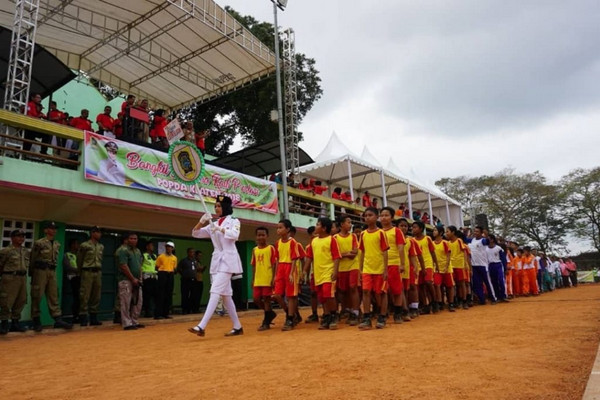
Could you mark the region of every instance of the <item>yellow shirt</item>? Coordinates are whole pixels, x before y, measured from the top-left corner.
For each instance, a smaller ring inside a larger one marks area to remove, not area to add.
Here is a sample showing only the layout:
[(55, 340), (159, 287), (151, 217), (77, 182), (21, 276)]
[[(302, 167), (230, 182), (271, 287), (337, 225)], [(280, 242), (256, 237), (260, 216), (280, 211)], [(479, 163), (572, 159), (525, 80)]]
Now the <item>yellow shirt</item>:
[(465, 262), (464, 245), (461, 239), (457, 239), (454, 241), (448, 241), (451, 254), (451, 258), (450, 265), (452, 269), (465, 269)]
[(364, 254), (363, 273), (370, 274), (383, 274), (387, 265), (384, 265), (383, 255), (389, 248), (388, 242), (385, 233), (380, 229), (370, 232), (366, 230), (361, 233), (361, 238), (359, 248)]
[(405, 239), (404, 235), (401, 230), (396, 227), (384, 230), (387, 240), (390, 246), (388, 253), (388, 265), (396, 266), (400, 266), (401, 262), (400, 255), (398, 249), (398, 245), (405, 245)]
[(338, 243), (335, 238), (331, 236), (321, 238), (319, 237), (313, 239), (306, 255), (313, 260), (313, 266), (315, 285), (320, 285), (324, 283), (332, 282), (331, 276), (334, 270), (334, 261), (337, 259), (341, 259), (341, 255)]
[(431, 253), (435, 251), (432, 239), (428, 236), (425, 236), (421, 239), (414, 239), (417, 243), (421, 250), (426, 270), (427, 269), (433, 269), (434, 265), (433, 258)]
[[(345, 237), (338, 234), (334, 235), (334, 236), (338, 243), (340, 252), (341, 254), (350, 252), (354, 250), (358, 249), (358, 241), (356, 235), (351, 233)], [(339, 271), (344, 272), (359, 269), (358, 254), (352, 259), (346, 258), (342, 258), (339, 263)]]
[(291, 261), (299, 258), (297, 242), (293, 238), (289, 238), (288, 240), (284, 242), (280, 239), (276, 241), (275, 248), (277, 253), (278, 263), (293, 263)]
[(166, 253), (160, 254), (156, 260), (156, 264), (155, 264), (159, 271), (174, 272), (176, 268), (177, 264), (177, 257), (174, 255), (168, 255)]
[(253, 249), (251, 261), (251, 265), (255, 267), (254, 281), (253, 285), (259, 287), (269, 287), (272, 285), (273, 277), (273, 271), (276, 260), (276, 252), (274, 246), (268, 245), (263, 248), (258, 247), (258, 246)]
[(403, 279), (410, 279), (410, 272), (411, 268), (416, 271), (418, 266), (411, 263), (410, 257), (417, 256), (422, 253), (415, 239), (411, 237), (408, 238), (407, 237), (404, 249), (405, 264), (405, 268), (403, 273), (401, 274)]
[(445, 265), (446, 267), (446, 261), (448, 253), (450, 253), (450, 249), (448, 241), (443, 240), (438, 243), (433, 242), (435, 250), (436, 257), (438, 262), (440, 273), (453, 273), (451, 262), (446, 271)]

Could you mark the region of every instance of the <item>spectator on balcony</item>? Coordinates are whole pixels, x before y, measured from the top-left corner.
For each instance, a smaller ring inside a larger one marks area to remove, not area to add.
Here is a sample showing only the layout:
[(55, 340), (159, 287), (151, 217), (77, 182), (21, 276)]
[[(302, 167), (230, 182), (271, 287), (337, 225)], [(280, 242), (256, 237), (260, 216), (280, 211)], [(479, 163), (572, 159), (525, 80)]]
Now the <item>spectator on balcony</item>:
[(81, 115), (78, 117), (73, 118), (70, 123), (71, 126), (77, 129), (85, 131), (92, 131), (92, 123), (88, 118), (89, 114), (89, 110), (85, 109), (81, 109)]
[(379, 210), (381, 209), (380, 204), (379, 206), (378, 200), (377, 198), (373, 198), (371, 202), (372, 206), (373, 207)]
[(158, 148), (162, 150), (168, 150), (169, 146), (165, 131), (165, 127), (167, 126), (168, 122), (164, 115), (165, 110), (163, 109), (155, 110), (152, 126), (150, 133), (151, 142)]
[(149, 124), (148, 126), (149, 118), (148, 114), (149, 110), (148, 101), (147, 99), (141, 99), (133, 108), (137, 111), (139, 111), (140, 118), (136, 116), (133, 120), (134, 137), (139, 141), (146, 144), (149, 143)]
[(329, 189), (329, 187), (322, 184), (323, 183), (319, 180), (318, 180), (314, 182), (313, 187), (313, 193), (318, 195), (322, 195), (323, 193)]
[(206, 150), (206, 146), (205, 143), (206, 139), (210, 134), (210, 130), (206, 130), (199, 132), (195, 133), (194, 141), (193, 139), (192, 142), (195, 142), (196, 145), (203, 155), (203, 157), (206, 153), (205, 148)]
[[(30, 117), (40, 119), (46, 118), (42, 111), (41, 98), (41, 94), (34, 94), (30, 96), (30, 101), (28, 102), (25, 114)], [(25, 130), (24, 134), (24, 138), (28, 140), (34, 141), (41, 138), (42, 143), (47, 144), (51, 143), (51, 136), (37, 132), (28, 130)], [(28, 142), (23, 142), (23, 150), (27, 151), (31, 151), (32, 143)], [(47, 146), (41, 146), (40, 153), (45, 155), (47, 152)]]
[(396, 210), (395, 215), (396, 217), (400, 217), (400, 218), (404, 216), (405, 205), (402, 203), (401, 205), (400, 203), (398, 210)]
[(332, 198), (337, 200), (341, 200), (342, 192), (342, 191), (341, 187), (335, 187), (333, 191), (331, 196)]
[(365, 207), (372, 207), (372, 204), (370, 195), (369, 191), (365, 191), (362, 197), (362, 206)]
[(301, 182), (298, 187), (298, 189), (299, 189), (312, 192), (313, 188), (312, 184), (312, 180), (308, 178), (303, 178)]
[(424, 212), (421, 217), (421, 221), (426, 224), (429, 224), (430, 222), (429, 214), (426, 212)]
[(350, 203), (352, 203), (353, 202), (352, 195), (350, 191), (351, 190), (346, 190), (345, 192), (341, 194), (340, 200), (346, 201)]
[(293, 173), (291, 173), (288, 175), (287, 182), (288, 187), (291, 187), (296, 188), (298, 185), (295, 179), (295, 174)]
[(131, 94), (127, 96), (126, 101), (123, 102), (121, 106), (121, 112), (124, 113), (128, 108), (133, 107), (135, 103), (136, 97), (136, 96)]
[(112, 108), (109, 106), (105, 106), (103, 113), (98, 115), (96, 119), (96, 122), (98, 126), (98, 133), (104, 136), (112, 138), (116, 136), (114, 132), (115, 122), (116, 121), (111, 115)]
[(418, 210), (414, 210), (416, 211), (413, 211), (412, 219), (415, 221), (420, 221), (421, 219), (421, 212)]
[(51, 101), (49, 105), (49, 109), (47, 117), (49, 121), (57, 123), (62, 125), (66, 125), (66, 116), (68, 115), (57, 109), (57, 104), (55, 101)]

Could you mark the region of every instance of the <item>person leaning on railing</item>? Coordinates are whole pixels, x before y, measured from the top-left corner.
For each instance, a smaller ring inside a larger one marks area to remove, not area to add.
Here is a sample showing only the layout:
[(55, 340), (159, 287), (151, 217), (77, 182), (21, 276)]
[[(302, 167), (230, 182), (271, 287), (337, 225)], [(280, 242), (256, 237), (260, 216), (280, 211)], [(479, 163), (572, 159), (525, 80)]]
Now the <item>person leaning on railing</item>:
[[(45, 119), (46, 117), (42, 111), (43, 107), (41, 104), (42, 99), (40, 94), (36, 93), (30, 96), (30, 100), (27, 104), (27, 106), (25, 114), (30, 117), (38, 119)], [(28, 130), (24, 130), (24, 138), (28, 140), (34, 141), (40, 138), (43, 144), (50, 144), (51, 140), (51, 136), (34, 131)], [(23, 142), (23, 150), (27, 151), (31, 151), (32, 143), (28, 142)], [(48, 147), (46, 146), (41, 146), (40, 153), (46, 155)]]

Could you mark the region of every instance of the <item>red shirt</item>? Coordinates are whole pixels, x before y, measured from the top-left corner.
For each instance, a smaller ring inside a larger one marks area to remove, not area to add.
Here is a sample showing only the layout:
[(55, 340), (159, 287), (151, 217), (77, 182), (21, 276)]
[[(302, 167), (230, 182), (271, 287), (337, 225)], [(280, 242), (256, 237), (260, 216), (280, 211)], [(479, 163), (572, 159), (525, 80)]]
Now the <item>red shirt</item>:
[(104, 129), (109, 131), (113, 131), (115, 123), (115, 120), (109, 115), (102, 113), (97, 116), (96, 121), (98, 124), (99, 130), (100, 128), (101, 130), (100, 125), (101, 123), (104, 128)]
[(77, 129), (91, 131), (92, 129), (92, 124), (90, 120), (82, 118), (83, 117), (76, 117), (71, 120), (71, 126)]
[(205, 150), (205, 138), (201, 137), (197, 134), (195, 135), (196, 141), (196, 146), (201, 150)]
[(345, 201), (352, 202), (351, 194), (342, 193), (340, 197), (340, 199)]
[(338, 192), (333, 192), (332, 194), (332, 198), (335, 199), (340, 200), (341, 198), (341, 194), (336, 193)]
[(38, 109), (38, 104), (32, 101), (29, 101), (27, 105), (27, 111), (26, 115), (36, 118), (40, 118), (44, 115)]
[(313, 192), (318, 195), (322, 195), (328, 188), (327, 186), (319, 186), (315, 185), (314, 187), (313, 185)]
[(58, 110), (50, 110), (48, 113), (48, 119), (53, 122), (61, 124), (66, 124), (65, 115), (64, 113)]
[(362, 198), (362, 203), (363, 207), (372, 207), (372, 205), (371, 200), (369, 195), (365, 194)]
[(150, 132), (150, 136), (154, 138), (162, 137), (166, 137), (166, 135), (164, 129), (168, 123), (167, 122), (166, 118), (159, 116), (155, 116), (154, 119), (154, 126), (152, 130)]

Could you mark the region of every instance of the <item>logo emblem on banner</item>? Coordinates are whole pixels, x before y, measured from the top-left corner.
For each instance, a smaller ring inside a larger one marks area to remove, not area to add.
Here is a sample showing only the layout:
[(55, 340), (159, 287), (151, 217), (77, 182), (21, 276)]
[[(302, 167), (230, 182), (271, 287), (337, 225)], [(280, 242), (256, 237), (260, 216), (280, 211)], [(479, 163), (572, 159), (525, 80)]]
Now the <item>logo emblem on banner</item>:
[(201, 179), (204, 168), (204, 160), (202, 155), (198, 148), (192, 143), (185, 141), (177, 141), (170, 146), (169, 151), (169, 161), (171, 170), (175, 178), (180, 182), (187, 185), (194, 185)]

